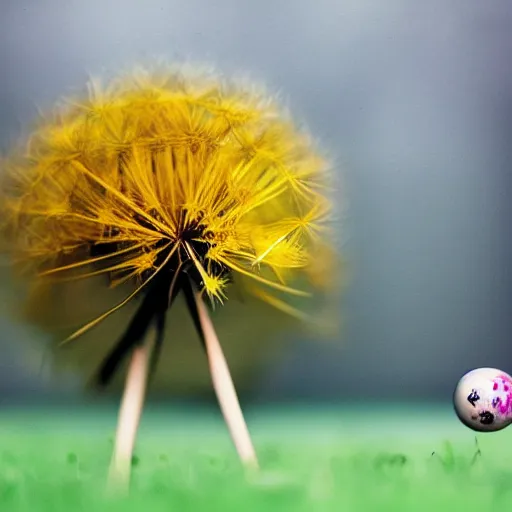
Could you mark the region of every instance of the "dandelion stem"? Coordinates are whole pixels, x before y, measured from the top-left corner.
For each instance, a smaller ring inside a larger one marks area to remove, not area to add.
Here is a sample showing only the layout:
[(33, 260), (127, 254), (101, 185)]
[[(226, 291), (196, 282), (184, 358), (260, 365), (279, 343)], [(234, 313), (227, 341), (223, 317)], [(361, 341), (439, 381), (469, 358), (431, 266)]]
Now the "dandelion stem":
[(258, 463), (256, 455), (250, 436), (238, 399), (228, 366), (216, 333), (200, 294), (196, 293), (195, 297), (199, 319), (203, 333), (213, 385), (225, 420), (236, 449), (242, 462), (248, 467), (258, 469)]
[(124, 391), (120, 408), (114, 450), (109, 472), (108, 485), (109, 490), (127, 492), (129, 487), (132, 458), (146, 392), (149, 356), (158, 333), (155, 329), (150, 327), (148, 331), (145, 343), (136, 347), (133, 352), (129, 365)]

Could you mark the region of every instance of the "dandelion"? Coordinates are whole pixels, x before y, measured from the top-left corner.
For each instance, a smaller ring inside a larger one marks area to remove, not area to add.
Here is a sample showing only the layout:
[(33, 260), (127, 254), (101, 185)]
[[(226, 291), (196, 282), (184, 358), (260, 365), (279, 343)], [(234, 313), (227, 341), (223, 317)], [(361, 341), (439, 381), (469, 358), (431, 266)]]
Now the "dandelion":
[[(122, 301), (78, 328), (63, 343), (78, 343), (79, 337), (134, 300), (139, 306), (127, 328), (103, 362), (96, 376), (98, 384), (108, 384), (124, 360), (130, 359), (120, 413), (110, 476), (112, 482), (128, 483), (131, 460), (148, 377), (159, 358), (168, 311), (178, 297), (183, 299), (207, 355), (214, 389), (238, 453), (245, 464), (257, 466), (257, 460), (223, 353), (209, 311), (225, 305), (235, 287), (288, 315), (307, 320), (307, 314), (290, 303), (288, 297), (307, 297), (328, 283), (331, 267), (319, 265), (319, 255), (329, 250), (330, 182), (327, 164), (306, 134), (299, 131), (273, 100), (253, 88), (231, 83), (209, 74), (188, 74), (181, 69), (139, 70), (111, 81), (106, 87), (91, 81), (88, 96), (68, 101), (37, 127), (22, 151), (16, 151), (3, 163), (2, 214), (4, 242), (13, 263), (34, 287), (51, 286), (61, 280), (74, 283), (102, 276), (110, 288), (131, 287)], [(96, 297), (80, 297), (85, 301), (94, 301)]]

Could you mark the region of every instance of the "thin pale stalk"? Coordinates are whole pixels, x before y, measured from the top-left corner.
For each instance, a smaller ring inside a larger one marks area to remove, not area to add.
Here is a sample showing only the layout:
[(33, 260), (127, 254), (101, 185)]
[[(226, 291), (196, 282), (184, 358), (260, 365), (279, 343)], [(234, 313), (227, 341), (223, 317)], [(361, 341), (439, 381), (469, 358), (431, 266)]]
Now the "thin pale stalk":
[(108, 490), (126, 492), (129, 490), (132, 459), (146, 392), (149, 356), (153, 347), (156, 332), (155, 328), (150, 328), (144, 344), (135, 348), (130, 361), (121, 404), (119, 412), (115, 444), (108, 477)]
[(200, 323), (203, 331), (211, 376), (215, 392), (222, 412), (237, 452), (245, 466), (258, 469), (258, 463), (255, 451), (250, 436), (239, 402), (227, 363), (213, 325), (200, 294), (195, 295)]

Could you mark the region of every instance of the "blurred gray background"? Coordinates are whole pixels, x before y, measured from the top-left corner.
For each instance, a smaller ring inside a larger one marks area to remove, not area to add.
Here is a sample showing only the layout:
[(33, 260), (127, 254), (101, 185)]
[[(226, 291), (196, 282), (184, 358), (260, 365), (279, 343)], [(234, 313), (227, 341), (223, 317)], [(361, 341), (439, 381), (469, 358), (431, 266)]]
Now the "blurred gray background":
[[(285, 95), (289, 104), (336, 158), (343, 172), (349, 203), (346, 218), (340, 229), (341, 246), (351, 265), (352, 281), (342, 306), (346, 329), (340, 346), (322, 346), (309, 339), (298, 339), (285, 357), (266, 368), (254, 391), (259, 400), (285, 399), (308, 400), (333, 399), (448, 400), (459, 376), (470, 367), (491, 365), (512, 372), (512, 281), (509, 269), (512, 259), (510, 186), (512, 182), (512, 4), (508, 1), (317, 0), (313, 1), (169, 0), (88, 0), (3, 0), (0, 9), (0, 146), (5, 150), (36, 113), (35, 106), (47, 107), (63, 94), (83, 85), (89, 74), (115, 70), (153, 57), (210, 62), (226, 73), (244, 71)], [(3, 320), (0, 333), (0, 397), (4, 398), (63, 392), (74, 387), (47, 383), (39, 374), (40, 355), (21, 341), (32, 332)]]

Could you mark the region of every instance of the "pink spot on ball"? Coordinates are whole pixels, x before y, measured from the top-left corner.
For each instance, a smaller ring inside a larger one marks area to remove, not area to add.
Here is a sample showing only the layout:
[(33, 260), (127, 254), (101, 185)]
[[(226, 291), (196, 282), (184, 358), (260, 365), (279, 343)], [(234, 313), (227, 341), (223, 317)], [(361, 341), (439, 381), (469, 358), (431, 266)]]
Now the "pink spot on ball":
[(495, 381), (493, 385), (493, 389), (495, 392), (498, 388), (498, 385)]

